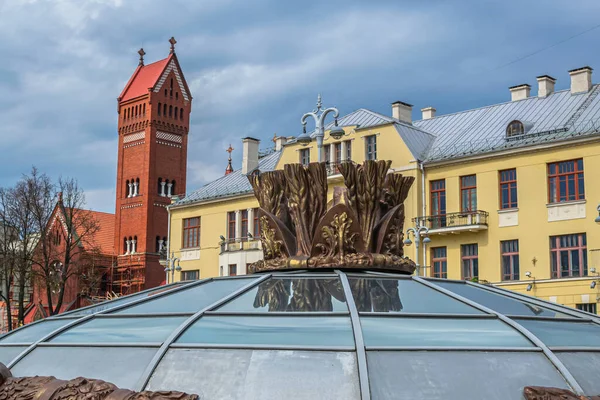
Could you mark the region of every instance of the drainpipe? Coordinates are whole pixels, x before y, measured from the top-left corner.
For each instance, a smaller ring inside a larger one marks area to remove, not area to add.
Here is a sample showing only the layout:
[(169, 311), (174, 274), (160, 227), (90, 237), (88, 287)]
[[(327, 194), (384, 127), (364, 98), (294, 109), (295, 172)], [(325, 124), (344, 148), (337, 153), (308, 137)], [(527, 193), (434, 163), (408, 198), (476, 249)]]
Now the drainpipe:
[[(170, 210), (170, 206), (172, 205), (167, 205), (166, 208), (168, 216), (168, 223), (167, 242), (167, 249), (166, 256), (167, 254), (167, 259), (169, 258), (170, 250), (170, 242), (171, 244), (170, 235), (170, 227), (171, 221)], [(165, 272), (166, 276), (166, 284), (169, 284), (169, 272), (167, 271)]]
[[(426, 214), (426, 203), (425, 205), (426, 198), (425, 177), (425, 173), (424, 168), (422, 162), (418, 161), (421, 172), (421, 177), (422, 199), (422, 216), (424, 217)], [(422, 276), (425, 277), (426, 275), (426, 258), (427, 250), (426, 252), (427, 244), (423, 243), (422, 266)]]

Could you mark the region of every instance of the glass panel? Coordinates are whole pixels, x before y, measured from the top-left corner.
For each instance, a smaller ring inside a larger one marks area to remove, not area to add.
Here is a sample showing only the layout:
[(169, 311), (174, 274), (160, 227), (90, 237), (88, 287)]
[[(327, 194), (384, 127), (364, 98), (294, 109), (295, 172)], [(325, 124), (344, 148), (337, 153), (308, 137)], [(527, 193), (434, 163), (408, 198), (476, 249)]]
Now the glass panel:
[(147, 318), (96, 318), (90, 321), (74, 327), (52, 339), (51, 342), (66, 343), (137, 343), (160, 342), (164, 341), (187, 317), (149, 317)]
[(153, 391), (164, 390), (173, 390), (201, 394), (201, 398), (234, 400), (251, 399), (271, 400), (292, 399), (299, 400), (330, 399), (360, 399), (360, 391), (355, 352), (290, 351), (262, 350), (185, 349), (170, 349), (157, 367), (146, 388)]
[(600, 372), (600, 353), (596, 352), (555, 352), (556, 356), (560, 359), (581, 386), (587, 395), (593, 396), (600, 394), (600, 379), (598, 379)]
[(350, 284), (358, 312), (401, 312), (424, 313), (446, 313), (469, 314), (483, 314), (482, 312), (470, 306), (456, 300), (424, 285), (409, 279), (382, 279), (350, 278)]
[(362, 317), (361, 322), (366, 346), (456, 346), (467, 347), (474, 346), (497, 347), (529, 347), (533, 346), (523, 335), (499, 320), (493, 319), (455, 319), (445, 318), (439, 319), (427, 318)]
[(367, 355), (372, 400), (405, 399), (418, 400), (449, 399), (523, 400), (523, 387), (528, 386), (539, 386), (569, 389), (565, 381), (541, 352), (461, 352), (447, 351), (443, 352), (427, 351), (405, 352), (369, 351)]
[(263, 282), (254, 288), (217, 309), (219, 311), (254, 312), (325, 312), (329, 311), (340, 312), (347, 312), (348, 310), (341, 282), (338, 278), (322, 279), (300, 278), (296, 279), (282, 278), (271, 278)]
[(95, 306), (79, 310), (73, 312), (68, 314), (70, 316), (80, 316), (92, 314), (111, 308), (124, 304), (126, 304), (139, 299), (152, 296), (156, 294), (161, 293), (165, 291), (170, 290), (183, 285), (188, 284), (188, 282), (180, 283), (168, 286), (157, 287), (156, 289), (145, 293), (141, 293), (124, 298), (119, 298), (114, 300), (102, 302)]
[(308, 345), (331, 346), (354, 346), (352, 329), (349, 317), (342, 316), (338, 317), (320, 317), (254, 316), (250, 317), (228, 316), (207, 316), (201, 318), (188, 329), (184, 333), (176, 342), (181, 343), (239, 344), (251, 345), (255, 344), (266, 345)]
[(540, 339), (549, 347), (573, 346), (578, 347), (600, 347), (600, 326), (592, 323), (572, 322), (537, 320), (517, 320), (517, 322), (529, 330)]
[(157, 350), (153, 348), (77, 347), (64, 347), (38, 347), (14, 366), (11, 370), (13, 376), (54, 376), (59, 379), (68, 380), (81, 376), (104, 380), (114, 384), (123, 389), (132, 389), (155, 354)]
[(482, 305), (500, 313), (510, 315), (535, 316), (555, 317), (568, 318), (569, 316), (534, 304), (530, 304), (510, 297), (499, 294), (467, 284), (437, 281), (432, 281), (432, 283), (451, 291), (459, 295)]
[(26, 349), (28, 348), (24, 346), (0, 346), (0, 362), (4, 364), (4, 365), (8, 365), (13, 359)]
[(153, 299), (125, 309), (118, 311), (117, 314), (134, 314), (139, 313), (143, 314), (173, 312), (185, 312), (194, 313), (219, 300), (251, 282), (253, 279), (228, 279), (210, 281), (190, 288), (181, 290), (169, 295)]
[(58, 319), (54, 320), (48, 319), (42, 321), (34, 324), (28, 325), (2, 337), (0, 343), (32, 343), (37, 341), (48, 334), (61, 327), (75, 320), (75, 319)]

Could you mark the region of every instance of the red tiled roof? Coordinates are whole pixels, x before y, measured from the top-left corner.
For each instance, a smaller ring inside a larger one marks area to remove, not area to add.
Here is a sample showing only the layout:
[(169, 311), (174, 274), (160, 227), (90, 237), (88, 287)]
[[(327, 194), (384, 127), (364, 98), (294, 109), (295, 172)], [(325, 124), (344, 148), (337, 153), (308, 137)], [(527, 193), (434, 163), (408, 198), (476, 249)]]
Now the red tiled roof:
[(148, 93), (148, 89), (154, 86), (159, 79), (166, 66), (173, 56), (172, 54), (166, 58), (144, 66), (138, 66), (119, 97), (121, 101), (126, 101), (143, 95)]
[(89, 211), (96, 220), (98, 221), (99, 229), (94, 235), (94, 243), (99, 247), (102, 254), (109, 255), (113, 255), (114, 253), (115, 214), (93, 211)]

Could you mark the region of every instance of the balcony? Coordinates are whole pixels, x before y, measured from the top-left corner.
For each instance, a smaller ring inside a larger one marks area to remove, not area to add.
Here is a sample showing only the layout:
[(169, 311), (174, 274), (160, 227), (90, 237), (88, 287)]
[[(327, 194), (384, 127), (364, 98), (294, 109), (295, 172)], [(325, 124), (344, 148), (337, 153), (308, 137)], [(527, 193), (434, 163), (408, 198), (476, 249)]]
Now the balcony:
[(242, 239), (231, 239), (224, 241), (220, 242), (220, 249), (221, 253), (238, 251), (247, 250), (258, 250), (262, 249), (260, 239), (248, 239), (244, 238)]
[(419, 225), (429, 228), (429, 235), (437, 234), (441, 235), (448, 234), (457, 234), (463, 232), (475, 232), (488, 229), (488, 223), (489, 213), (485, 211), (477, 210), (478, 211), (450, 213), (444, 215), (428, 216), (413, 218), (413, 222)]

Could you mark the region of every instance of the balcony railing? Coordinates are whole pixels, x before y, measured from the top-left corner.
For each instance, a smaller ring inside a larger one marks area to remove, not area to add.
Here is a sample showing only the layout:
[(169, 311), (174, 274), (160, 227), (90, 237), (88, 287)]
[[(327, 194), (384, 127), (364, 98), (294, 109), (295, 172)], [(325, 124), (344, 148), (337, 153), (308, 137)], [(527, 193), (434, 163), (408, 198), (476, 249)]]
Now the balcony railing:
[(429, 228), (429, 234), (458, 233), (462, 231), (475, 231), (487, 229), (488, 223), (489, 213), (481, 210), (475, 211), (450, 213), (442, 215), (426, 216), (413, 218), (413, 222), (419, 225)]
[(240, 239), (231, 239), (224, 241), (220, 242), (221, 253), (234, 251), (249, 250), (258, 250), (262, 248), (260, 240), (256, 239), (251, 239), (244, 238)]

